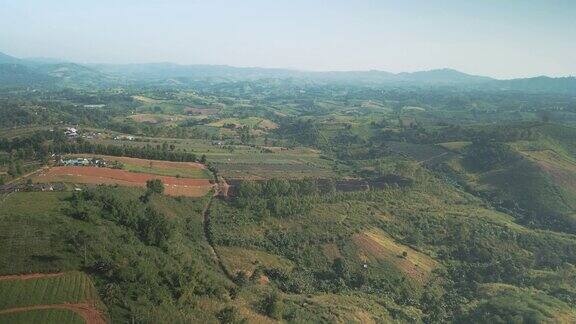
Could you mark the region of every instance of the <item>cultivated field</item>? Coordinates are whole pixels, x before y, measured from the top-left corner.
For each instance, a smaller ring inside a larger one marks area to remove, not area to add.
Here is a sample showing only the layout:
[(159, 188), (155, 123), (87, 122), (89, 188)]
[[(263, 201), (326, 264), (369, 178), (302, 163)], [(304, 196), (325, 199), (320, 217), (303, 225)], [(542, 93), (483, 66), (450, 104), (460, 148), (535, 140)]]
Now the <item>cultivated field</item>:
[(123, 170), (165, 176), (190, 178), (197, 179), (211, 179), (212, 175), (203, 164), (192, 162), (178, 162), (155, 160), (143, 159), (127, 157), (121, 157), (102, 155), (74, 155), (73, 157), (97, 158), (102, 159), (108, 162), (120, 162), (123, 166)]
[(257, 267), (262, 266), (266, 268), (273, 268), (286, 270), (290, 270), (295, 266), (291, 261), (281, 257), (261, 251), (236, 247), (226, 247), (222, 246), (215, 249), (229, 272), (234, 274), (241, 271), (245, 273), (249, 276), (252, 274)]
[(142, 123), (157, 124), (167, 124), (165, 125), (174, 124), (180, 121), (187, 119), (187, 117), (182, 115), (175, 115), (153, 114), (136, 114), (134, 115), (130, 115), (128, 118), (136, 122)]
[(68, 324), (82, 324), (86, 323), (82, 316), (72, 310), (64, 308), (54, 308), (54, 305), (50, 305), (49, 308), (44, 308), (40, 306), (42, 308), (33, 307), (27, 307), (25, 311), (21, 309), (11, 309), (4, 311), (0, 311), (0, 322), (5, 323), (18, 324), (41, 323)]
[[(397, 243), (392, 239), (379, 230), (374, 229), (358, 234), (353, 237), (353, 241), (358, 247), (361, 259), (366, 262), (373, 260), (383, 260), (390, 263), (411, 278), (422, 284), (426, 282), (432, 271), (437, 266), (437, 262), (428, 256), (413, 249), (407, 246)], [(405, 256), (402, 255), (406, 252)]]
[(153, 175), (151, 174), (133, 172), (117, 169), (90, 167), (60, 166), (62, 167), (54, 167), (40, 173), (33, 178), (33, 182), (40, 182), (49, 183), (60, 182), (82, 184), (115, 184), (123, 186), (128, 186), (145, 187), (147, 181), (153, 179), (159, 179), (165, 184), (165, 193), (174, 196), (181, 196), (198, 197), (203, 196), (209, 192), (214, 186), (208, 179), (195, 179)]
[[(157, 145), (165, 142), (174, 145), (176, 149), (186, 150), (199, 156), (203, 154), (207, 156), (207, 161), (217, 167), (219, 174), (226, 178), (243, 179), (259, 179), (282, 178), (290, 179), (313, 178), (337, 178), (342, 176), (335, 169), (336, 163), (327, 159), (323, 159), (317, 150), (303, 147), (290, 148), (272, 147), (268, 149), (273, 153), (265, 153), (263, 148), (244, 145), (215, 145), (214, 141), (193, 139), (175, 139), (143, 138), (144, 142), (130, 141), (122, 143), (131, 146)], [(99, 139), (92, 141), (99, 144), (112, 145), (117, 144), (116, 141)], [(143, 170), (147, 173), (155, 173)]]
[(62, 237), (69, 228), (61, 225), (67, 221), (67, 216), (62, 214), (62, 203), (69, 193), (61, 192), (18, 192), (8, 194), (0, 198), (0, 275), (29, 272), (54, 272), (77, 267), (77, 263), (73, 261), (74, 252), (68, 250), (60, 240), (55, 240), (54, 236)]
[(440, 146), (424, 144), (416, 144), (405, 142), (395, 142), (391, 141), (386, 143), (386, 146), (393, 152), (422, 163), (428, 163), (437, 164), (448, 160), (455, 155), (451, 152)]
[(250, 117), (241, 119), (235, 118), (227, 118), (216, 121), (209, 124), (209, 126), (218, 127), (223, 127), (228, 124), (239, 126), (247, 126), (251, 128), (267, 130), (274, 129), (278, 128), (278, 125), (270, 120), (258, 117)]
[(551, 150), (541, 150), (539, 151), (523, 151), (522, 154), (526, 156), (541, 167), (543, 171), (550, 175), (558, 185), (570, 191), (576, 195), (576, 163), (572, 160)]
[(90, 278), (81, 272), (74, 271), (65, 273), (39, 274), (16, 276), (12, 275), (6, 276), (0, 276), (0, 322), (23, 323), (41, 318), (41, 323), (106, 323), (101, 313), (103, 306), (99, 300), (98, 294)]

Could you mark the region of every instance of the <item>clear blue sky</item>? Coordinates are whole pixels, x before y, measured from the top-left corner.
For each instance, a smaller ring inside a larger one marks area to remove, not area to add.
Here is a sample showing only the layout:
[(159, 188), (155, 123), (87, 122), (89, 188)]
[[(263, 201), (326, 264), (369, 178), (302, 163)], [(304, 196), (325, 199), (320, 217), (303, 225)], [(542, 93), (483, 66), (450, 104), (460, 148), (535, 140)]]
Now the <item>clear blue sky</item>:
[(470, 73), (504, 78), (541, 75), (561, 76), (576, 75), (576, 0), (406, 0), (402, 1), (372, 0), (325, 1), (315, 0), (176, 0), (172, 1), (146, 0), (0, 0), (0, 51), (19, 57), (55, 57), (81, 62), (131, 63), (152, 62), (173, 62), (185, 64), (224, 64), (242, 66), (280, 67), (311, 70), (359, 70), (376, 69), (394, 72), (450, 67)]

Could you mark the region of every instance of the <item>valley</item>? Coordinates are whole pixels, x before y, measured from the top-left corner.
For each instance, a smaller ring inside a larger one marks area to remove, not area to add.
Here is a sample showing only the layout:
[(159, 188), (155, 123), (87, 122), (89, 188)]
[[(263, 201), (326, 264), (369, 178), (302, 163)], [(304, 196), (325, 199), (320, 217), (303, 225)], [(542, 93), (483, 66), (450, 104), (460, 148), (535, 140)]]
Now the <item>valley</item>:
[(576, 321), (576, 101), (573, 92), (493, 88), (491, 80), (443, 70), (388, 76), (376, 73), (361, 82), (345, 75), (310, 74), (284, 79), (285, 71), (256, 71), (257, 77), (244, 77), (242, 69), (216, 79), (164, 78), (161, 69), (142, 79), (124, 71), (126, 67), (69, 65), (32, 67), (22, 63), (27, 73), (2, 65), (23, 78), (0, 87), (0, 322), (91, 323), (305, 323), (509, 323), (572, 323)]

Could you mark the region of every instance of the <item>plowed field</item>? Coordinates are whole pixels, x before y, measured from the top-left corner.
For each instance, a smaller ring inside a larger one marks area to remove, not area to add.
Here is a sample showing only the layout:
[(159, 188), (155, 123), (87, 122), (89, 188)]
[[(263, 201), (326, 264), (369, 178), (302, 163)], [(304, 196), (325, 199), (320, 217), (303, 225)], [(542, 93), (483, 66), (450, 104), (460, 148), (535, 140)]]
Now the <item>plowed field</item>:
[(146, 180), (159, 179), (165, 184), (165, 193), (169, 195), (197, 197), (205, 195), (213, 186), (208, 179), (197, 179), (170, 177), (137, 172), (133, 172), (117, 169), (90, 167), (61, 166), (51, 168), (37, 175), (33, 180), (36, 182), (62, 182), (84, 184), (116, 184), (124, 186), (129, 186), (146, 187)]

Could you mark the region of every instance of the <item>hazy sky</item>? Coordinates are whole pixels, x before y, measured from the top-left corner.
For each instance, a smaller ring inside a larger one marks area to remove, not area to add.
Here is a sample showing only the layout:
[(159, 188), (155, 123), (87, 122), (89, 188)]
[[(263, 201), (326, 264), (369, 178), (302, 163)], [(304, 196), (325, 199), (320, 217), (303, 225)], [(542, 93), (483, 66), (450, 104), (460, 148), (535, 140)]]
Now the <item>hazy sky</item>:
[(143, 0), (0, 0), (0, 52), (20, 57), (56, 57), (79, 62), (133, 63), (150, 62), (172, 62), (186, 64), (225, 64), (237, 66), (279, 67), (312, 70), (362, 70), (375, 69), (395, 72), (450, 67), (469, 73), (505, 78), (547, 74), (554, 76), (576, 75), (576, 0), (396, 0), (347, 0), (209, 0), (175, 1)]

